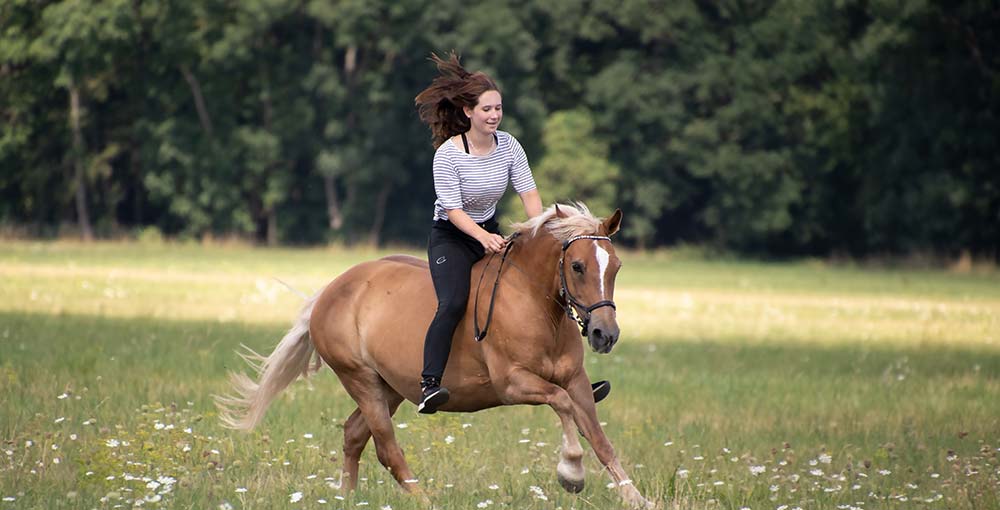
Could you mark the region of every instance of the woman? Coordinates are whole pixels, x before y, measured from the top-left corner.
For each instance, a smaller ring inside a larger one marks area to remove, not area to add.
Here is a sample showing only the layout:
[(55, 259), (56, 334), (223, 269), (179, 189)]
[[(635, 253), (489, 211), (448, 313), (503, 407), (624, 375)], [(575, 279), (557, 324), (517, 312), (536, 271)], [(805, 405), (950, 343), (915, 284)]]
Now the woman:
[[(436, 149), (433, 164), (434, 185), (437, 197), (434, 207), (434, 223), (429, 237), (428, 256), (431, 274), (438, 302), (437, 312), (426, 334), (421, 388), (423, 396), (417, 412), (431, 414), (448, 401), (449, 393), (441, 384), (455, 329), (464, 314), (469, 296), (471, 267), (487, 253), (499, 252), (506, 246), (495, 217), (496, 207), (510, 182), (519, 195), (528, 218), (542, 213), (542, 204), (523, 148), (513, 136), (497, 129), (503, 117), (501, 95), (494, 81), (482, 72), (468, 73), (453, 51), (446, 61), (432, 54), (431, 60), (436, 64), (439, 74), (415, 99), (421, 120), (431, 128)], [(598, 383), (601, 387), (604, 397), (610, 385)]]

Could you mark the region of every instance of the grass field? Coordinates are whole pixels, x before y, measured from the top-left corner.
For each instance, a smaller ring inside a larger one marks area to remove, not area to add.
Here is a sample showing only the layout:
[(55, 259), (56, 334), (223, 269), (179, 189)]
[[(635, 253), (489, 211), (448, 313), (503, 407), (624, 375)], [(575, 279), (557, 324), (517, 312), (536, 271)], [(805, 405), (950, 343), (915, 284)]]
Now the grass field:
[[(778, 264), (704, 261), (669, 253), (618, 253), (624, 262), (616, 293), (623, 339), (609, 356), (587, 353), (590, 376), (612, 380), (615, 390), (599, 408), (607, 432), (640, 491), (669, 508), (778, 509), (889, 508), (980, 509), (1000, 506), (1000, 275), (833, 267), (817, 261)], [(226, 370), (243, 368), (234, 351), (241, 342), (268, 353), (289, 325), (301, 300), (272, 278), (277, 277), (304, 291), (316, 290), (345, 268), (381, 253), (337, 250), (282, 250), (174, 245), (3, 242), (0, 253), (0, 510), (82, 508), (366, 508), (417, 509), (426, 505), (400, 493), (369, 447), (363, 459), (359, 491), (349, 494), (338, 490), (342, 422), (354, 406), (330, 371), (295, 385), (275, 402), (263, 424), (251, 434), (235, 433), (219, 427), (210, 395), (227, 392)], [(587, 453), (588, 486), (579, 496), (564, 493), (555, 478), (561, 427), (549, 408), (512, 407), (471, 414), (418, 416), (408, 403), (397, 413), (397, 438), (437, 508), (604, 509), (621, 507), (593, 453)]]

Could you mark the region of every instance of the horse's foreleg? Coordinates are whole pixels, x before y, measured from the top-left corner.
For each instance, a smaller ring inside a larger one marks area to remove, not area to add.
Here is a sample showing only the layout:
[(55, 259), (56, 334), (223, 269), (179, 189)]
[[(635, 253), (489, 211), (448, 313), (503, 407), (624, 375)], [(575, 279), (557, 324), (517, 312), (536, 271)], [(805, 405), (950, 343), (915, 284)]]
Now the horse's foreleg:
[(574, 419), (573, 402), (565, 390), (528, 372), (520, 372), (512, 376), (506, 392), (507, 400), (518, 403), (535, 404), (546, 404), (553, 408), (560, 420), (563, 431), (563, 441), (557, 471), (559, 483), (570, 493), (578, 493), (584, 489), (585, 468), (582, 461), (584, 451), (579, 440)]
[(613, 447), (604, 432), (597, 417), (591, 386), (585, 374), (581, 375), (571, 381), (567, 388), (569, 395), (573, 401), (574, 417), (577, 425), (592, 447), (614, 482), (620, 495), (626, 503), (635, 508), (656, 508), (653, 503), (645, 499), (634, 485), (622, 466)]

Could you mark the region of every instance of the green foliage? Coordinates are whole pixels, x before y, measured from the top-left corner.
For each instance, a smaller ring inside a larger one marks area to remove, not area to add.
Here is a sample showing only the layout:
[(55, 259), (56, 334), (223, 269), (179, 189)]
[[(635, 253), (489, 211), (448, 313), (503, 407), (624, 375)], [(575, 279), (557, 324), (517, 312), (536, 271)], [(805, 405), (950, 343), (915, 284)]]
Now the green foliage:
[[(677, 1), (665, 5), (647, 0), (535, 2), (460, 10), (444, 3), (289, 0), (216, 1), (9, 1), (0, 7), (0, 222), (27, 225), (42, 236), (78, 220), (77, 170), (86, 206), (99, 234), (154, 225), (167, 235), (190, 237), (234, 234), (270, 242), (423, 242), (431, 202), (429, 132), (417, 120), (411, 99), (434, 76), (426, 55), (457, 49), (468, 68), (491, 72), (503, 89), (507, 129), (524, 143), (544, 200), (585, 200), (601, 215), (619, 205), (627, 214), (622, 236), (640, 247), (691, 242), (755, 254), (890, 254), (925, 253), (1000, 256), (1000, 158), (994, 147), (1000, 121), (1000, 42), (993, 27), (997, 9), (988, 2), (772, 1), (762, 3)], [(79, 128), (71, 121), (70, 93), (80, 96)], [(505, 213), (519, 217), (516, 197), (505, 202)]]

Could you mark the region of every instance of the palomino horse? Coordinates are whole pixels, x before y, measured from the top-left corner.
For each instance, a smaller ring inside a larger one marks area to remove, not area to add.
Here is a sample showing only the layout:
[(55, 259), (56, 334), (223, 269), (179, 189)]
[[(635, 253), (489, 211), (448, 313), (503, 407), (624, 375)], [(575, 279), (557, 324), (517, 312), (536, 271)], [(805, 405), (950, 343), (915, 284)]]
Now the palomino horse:
[[(457, 329), (442, 384), (451, 390), (451, 398), (441, 411), (471, 412), (502, 405), (548, 404), (561, 420), (563, 441), (556, 472), (565, 490), (578, 493), (584, 486), (583, 450), (577, 431), (588, 440), (626, 503), (634, 507), (652, 507), (631, 482), (599, 422), (576, 323), (568, 317), (572, 306), (593, 351), (608, 353), (620, 337), (613, 297), (615, 280), (620, 264), (609, 237), (618, 231), (622, 215), (620, 209), (603, 222), (578, 203), (579, 208), (558, 205), (520, 225), (502, 264), (488, 256), (472, 267), (472, 282), (493, 281), (502, 270), (490, 334), (482, 343), (473, 340), (474, 306), (469, 306)], [(246, 355), (258, 371), (257, 383), (242, 374), (231, 374), (237, 396), (219, 398), (224, 425), (248, 431), (258, 423), (274, 397), (299, 376), (318, 370), (320, 362), (309, 363), (314, 351), (332, 368), (358, 407), (344, 423), (344, 472), (349, 490), (356, 486), (360, 454), (373, 436), (378, 458), (406, 491), (421, 491), (395, 438), (391, 418), (403, 400), (420, 401), (419, 382), (425, 330), (435, 312), (434, 290), (425, 261), (412, 257), (392, 256), (355, 265), (307, 302), (298, 319), (270, 356)], [(490, 292), (483, 292), (481, 309), (489, 306)], [(480, 299), (473, 284), (472, 299)]]

